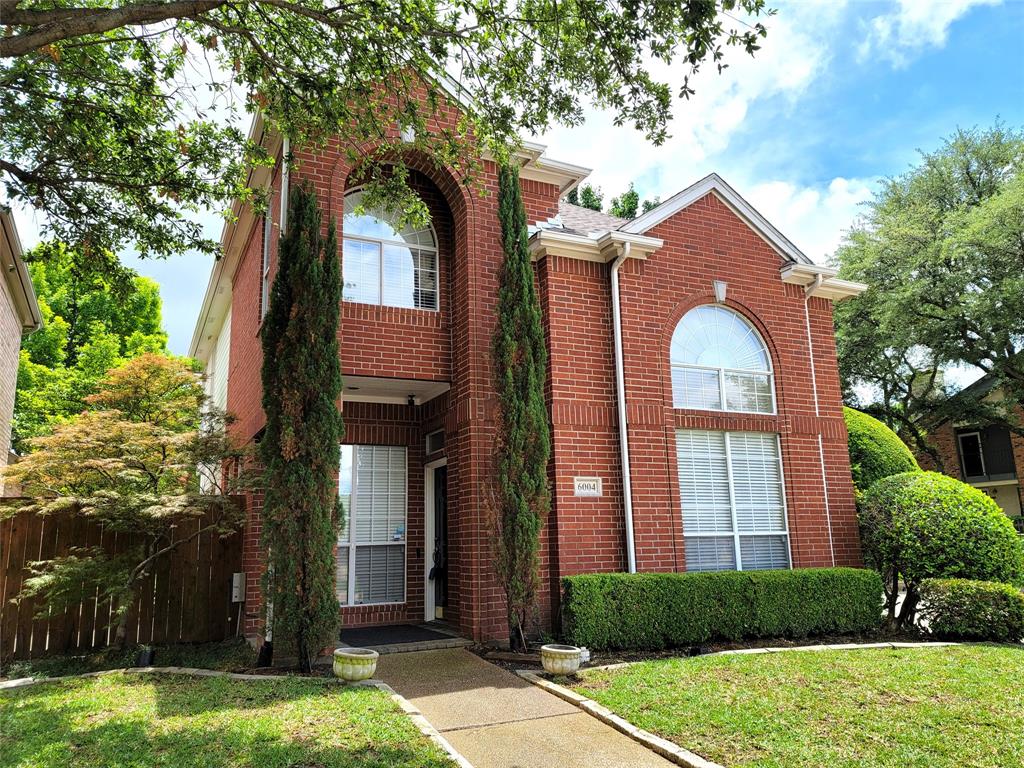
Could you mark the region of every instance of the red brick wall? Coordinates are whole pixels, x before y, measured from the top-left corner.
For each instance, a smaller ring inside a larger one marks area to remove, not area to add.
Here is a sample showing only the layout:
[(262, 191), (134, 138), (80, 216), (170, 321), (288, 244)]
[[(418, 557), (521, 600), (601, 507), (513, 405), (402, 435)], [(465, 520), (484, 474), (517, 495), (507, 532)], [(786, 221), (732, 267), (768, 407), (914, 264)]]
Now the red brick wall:
[[(621, 269), (623, 329), (638, 568), (642, 570), (681, 570), (685, 565), (675, 453), (676, 428), (733, 429), (778, 432), (781, 438), (793, 563), (796, 567), (825, 566), (835, 564), (856, 564), (860, 560), (829, 302), (813, 298), (806, 307), (802, 289), (782, 283), (779, 274), (782, 259), (717, 197), (711, 193), (646, 233), (663, 239), (666, 245), (645, 261), (629, 260)], [(778, 412), (774, 418), (673, 410), (668, 348), (676, 325), (690, 308), (713, 301), (712, 280), (728, 282), (727, 305), (747, 318), (763, 335), (772, 356)], [(818, 443), (820, 434), (828, 487), (827, 508)], [(808, 346), (808, 321), (814, 354), (814, 371)]]

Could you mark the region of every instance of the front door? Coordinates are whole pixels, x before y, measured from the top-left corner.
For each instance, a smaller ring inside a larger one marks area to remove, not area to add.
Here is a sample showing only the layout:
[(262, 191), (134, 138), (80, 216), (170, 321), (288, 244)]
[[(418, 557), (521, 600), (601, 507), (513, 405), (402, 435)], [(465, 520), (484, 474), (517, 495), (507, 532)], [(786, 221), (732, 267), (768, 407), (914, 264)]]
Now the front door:
[(440, 466), (433, 470), (433, 523), (434, 540), (432, 544), (432, 565), (429, 576), (434, 598), (434, 618), (443, 620), (447, 604), (448, 586), (447, 562), (448, 556), (447, 493), (447, 466)]

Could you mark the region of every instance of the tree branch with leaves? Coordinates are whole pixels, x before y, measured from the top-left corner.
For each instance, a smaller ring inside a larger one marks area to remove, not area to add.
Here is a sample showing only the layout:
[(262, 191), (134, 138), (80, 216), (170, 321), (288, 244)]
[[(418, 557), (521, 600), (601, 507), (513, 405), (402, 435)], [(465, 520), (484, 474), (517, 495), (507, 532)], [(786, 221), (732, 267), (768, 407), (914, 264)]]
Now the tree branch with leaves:
[[(656, 144), (666, 140), (674, 95), (686, 99), (694, 92), (690, 79), (706, 61), (721, 69), (729, 47), (754, 54), (766, 32), (759, 19), (771, 13), (761, 0), (710, 0), (701, 4), (643, 0), (624, 6), (593, 0), (467, 0), (396, 3), (385, 0), (138, 0), (0, 0), (0, 14), (8, 30), (0, 40), (0, 166), (7, 198), (38, 208), (45, 216), (46, 235), (95, 254), (131, 246), (144, 255), (163, 256), (194, 248), (215, 254), (218, 244), (204, 237), (192, 214), (210, 208), (230, 218), (229, 201), (265, 203), (248, 182), (248, 168), (275, 163), (243, 129), (248, 113), (260, 112), (296, 146), (316, 148), (339, 134), (352, 147), (380, 146), (365, 159), (378, 168), (390, 163), (401, 142), (397, 128), (409, 129), (423, 154), (473, 174), (478, 158), (489, 151), (501, 161), (525, 134), (539, 134), (553, 124), (579, 125), (588, 103), (611, 110), (618, 122), (631, 124)], [(465, 116), (455, 128), (437, 131), (435, 119), (454, 94)], [(681, 80), (673, 86), (650, 75), (649, 59), (673, 65)], [(401, 211), (416, 204), (411, 190), (400, 185), (384, 189)]]

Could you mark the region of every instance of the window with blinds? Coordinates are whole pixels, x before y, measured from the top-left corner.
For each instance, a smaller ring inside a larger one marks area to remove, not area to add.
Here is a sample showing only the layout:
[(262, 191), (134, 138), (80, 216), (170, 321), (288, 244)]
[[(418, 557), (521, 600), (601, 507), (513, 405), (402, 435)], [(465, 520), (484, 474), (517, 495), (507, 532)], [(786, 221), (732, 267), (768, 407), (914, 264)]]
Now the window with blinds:
[(677, 435), (677, 459), (687, 570), (744, 570), (790, 568), (790, 558), (786, 510), (778, 435), (767, 433), (678, 430)]
[(406, 447), (393, 446), (360, 446), (342, 445), (339, 473), (339, 495), (343, 510), (337, 557), (337, 590), (339, 601), (345, 605), (357, 605), (404, 602), (406, 579), (407, 469)]
[(716, 305), (703, 305), (686, 313), (675, 329), (671, 342), (670, 359), (674, 408), (760, 413), (774, 413), (775, 407), (771, 361), (763, 339), (748, 321), (732, 310)]

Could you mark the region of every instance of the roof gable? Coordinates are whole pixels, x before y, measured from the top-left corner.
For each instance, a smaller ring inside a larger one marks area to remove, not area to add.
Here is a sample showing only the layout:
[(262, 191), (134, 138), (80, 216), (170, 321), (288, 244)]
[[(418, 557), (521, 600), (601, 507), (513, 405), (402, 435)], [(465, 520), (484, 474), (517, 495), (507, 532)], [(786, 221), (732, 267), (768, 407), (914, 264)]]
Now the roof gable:
[(717, 174), (712, 173), (669, 198), (658, 206), (620, 227), (620, 231), (635, 234), (643, 234), (710, 193), (714, 194), (763, 239), (785, 258), (796, 263), (812, 264), (811, 260)]

